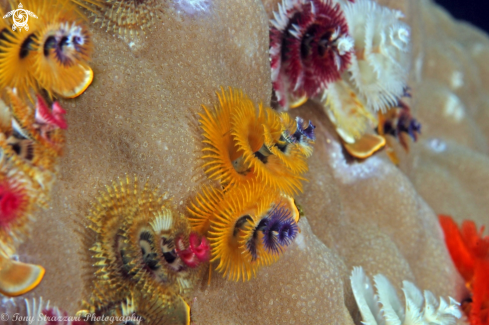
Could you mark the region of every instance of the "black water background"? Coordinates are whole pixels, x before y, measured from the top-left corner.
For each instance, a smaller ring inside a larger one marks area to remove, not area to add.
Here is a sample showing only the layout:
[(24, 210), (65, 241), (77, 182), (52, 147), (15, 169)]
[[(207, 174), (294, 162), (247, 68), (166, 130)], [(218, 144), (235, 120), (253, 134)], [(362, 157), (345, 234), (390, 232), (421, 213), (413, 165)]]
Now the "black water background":
[(464, 20), (482, 29), (487, 33), (489, 33), (489, 0), (435, 0), (435, 2), (442, 6), (446, 9), (457, 19)]

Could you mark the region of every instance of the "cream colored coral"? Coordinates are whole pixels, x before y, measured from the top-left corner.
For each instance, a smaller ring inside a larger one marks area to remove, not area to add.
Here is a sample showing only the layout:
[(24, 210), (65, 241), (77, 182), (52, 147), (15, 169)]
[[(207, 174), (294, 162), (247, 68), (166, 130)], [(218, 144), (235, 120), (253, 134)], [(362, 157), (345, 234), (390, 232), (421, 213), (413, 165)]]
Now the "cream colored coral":
[[(300, 324), (304, 317), (312, 324), (361, 324), (349, 282), (349, 269), (360, 264), (368, 274), (382, 273), (396, 285), (407, 279), (421, 288), (429, 288), (435, 295), (462, 298), (465, 288), (448, 255), (437, 220), (437, 213), (451, 213), (459, 221), (468, 217), (476, 219), (476, 223), (488, 225), (489, 141), (488, 101), (484, 94), (489, 88), (489, 70), (485, 63), (489, 54), (489, 42), (485, 35), (453, 20), (428, 0), (386, 1), (381, 2), (406, 12), (406, 21), (412, 26), (413, 66), (410, 85), (413, 89), (412, 108), (423, 124), (421, 141), (413, 145), (409, 156), (404, 155), (400, 147), (401, 169), (396, 168), (382, 152), (362, 163), (346, 160), (336, 132), (320, 105), (309, 103), (290, 112), (312, 120), (316, 127), (317, 140), (310, 158), (305, 191), (297, 200), (304, 207), (310, 228), (301, 223), (304, 241), (298, 240), (276, 264), (262, 270), (257, 279), (244, 284), (227, 283), (215, 272), (209, 287), (205, 278), (195, 293), (191, 306), (198, 324), (219, 323), (226, 324), (275, 323), (278, 318), (282, 323)], [(95, 55), (93, 61), (95, 82), (79, 99), (64, 102), (69, 124), (66, 153), (61, 162), (59, 178), (53, 189), (51, 209), (40, 213), (35, 224), (36, 235), (19, 249), (20, 255), (46, 267), (46, 277), (33, 294), (47, 298), (73, 315), (78, 310), (83, 294), (83, 261), (78, 253), (81, 243), (75, 232), (81, 228), (77, 222), (86, 215), (89, 202), (103, 185), (125, 173), (148, 176), (174, 197), (174, 202), (182, 213), (204, 178), (199, 166), (200, 140), (193, 116), (202, 110), (200, 104), (213, 105), (217, 99), (214, 92), (222, 85), (242, 88), (256, 102), (268, 102), (271, 97), (270, 72), (268, 57), (268, 20), (264, 7), (276, 11), (276, 4), (250, 0), (213, 0), (210, 9), (194, 17), (169, 11), (164, 22), (153, 25), (133, 52), (125, 43), (101, 30), (94, 29)], [(456, 95), (465, 114), (458, 122), (443, 113), (447, 93)], [(452, 71), (460, 71), (463, 85), (453, 90)], [(441, 62), (436, 46), (447, 53)]]

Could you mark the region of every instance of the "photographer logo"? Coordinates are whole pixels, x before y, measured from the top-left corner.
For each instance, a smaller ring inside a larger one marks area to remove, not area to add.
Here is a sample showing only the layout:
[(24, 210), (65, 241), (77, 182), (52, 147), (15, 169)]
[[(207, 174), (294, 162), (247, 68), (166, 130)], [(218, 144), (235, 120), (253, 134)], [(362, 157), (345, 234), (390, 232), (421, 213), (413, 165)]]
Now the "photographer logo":
[(23, 10), (23, 5), (19, 2), (18, 9), (10, 11), (4, 16), (3, 17), (4, 19), (8, 18), (12, 16), (13, 21), (12, 30), (15, 31), (18, 29), (20, 33), (23, 27), (27, 32), (29, 29), (29, 27), (27, 23), (28, 21), (28, 17), (30, 16), (36, 18), (38, 18), (35, 14), (28, 10), (24, 9)]

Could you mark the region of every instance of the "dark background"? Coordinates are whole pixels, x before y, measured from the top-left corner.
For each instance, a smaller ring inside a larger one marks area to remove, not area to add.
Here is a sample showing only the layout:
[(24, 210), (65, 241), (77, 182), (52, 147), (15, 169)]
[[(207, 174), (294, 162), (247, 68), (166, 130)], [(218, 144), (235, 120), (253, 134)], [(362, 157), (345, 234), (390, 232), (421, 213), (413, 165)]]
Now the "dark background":
[(489, 33), (489, 0), (435, 0), (435, 2), (442, 6), (451, 13), (451, 15), (457, 19), (464, 20), (480, 28)]

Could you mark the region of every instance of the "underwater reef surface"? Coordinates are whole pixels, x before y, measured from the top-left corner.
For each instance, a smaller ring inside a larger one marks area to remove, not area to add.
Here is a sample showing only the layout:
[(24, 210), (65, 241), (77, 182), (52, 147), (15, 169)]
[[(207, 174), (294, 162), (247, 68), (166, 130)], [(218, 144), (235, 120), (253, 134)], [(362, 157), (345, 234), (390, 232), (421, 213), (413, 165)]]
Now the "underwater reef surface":
[[(310, 102), (290, 113), (314, 121), (317, 137), (303, 193), (298, 199), (307, 216), (300, 221), (301, 232), (279, 262), (259, 271), (257, 278), (244, 283), (227, 282), (215, 270), (209, 287), (206, 275), (196, 290), (191, 304), (193, 321), (198, 324), (285, 323), (308, 324), (359, 324), (360, 316), (348, 281), (352, 267), (361, 265), (368, 274), (382, 273), (393, 283), (401, 297), (400, 282), (407, 280), (440, 296), (452, 296), (459, 301), (466, 289), (449, 256), (437, 218), (437, 214), (450, 214), (457, 223), (472, 218), (478, 225), (489, 224), (489, 97), (485, 93), (489, 88), (489, 40), (486, 35), (467, 24), (454, 21), (444, 10), (429, 1), (408, 1), (381, 1), (383, 5), (402, 10), (412, 29), (413, 50), (410, 79), (412, 98), (408, 101), (423, 127), (420, 138), (407, 156), (399, 149), (401, 164), (396, 168), (383, 151), (361, 163), (347, 160), (334, 128), (320, 106)], [(104, 185), (126, 174), (147, 178), (169, 193), (181, 213), (205, 179), (199, 160), (201, 147), (196, 113), (201, 111), (201, 104), (213, 106), (219, 86), (231, 86), (243, 89), (253, 101), (270, 103), (271, 94), (268, 49), (268, 19), (277, 6), (276, 1), (202, 1), (200, 6), (191, 9), (193, 2), (179, 1), (163, 14), (161, 23), (152, 25), (147, 32), (134, 39), (126, 40), (92, 27), (95, 49), (92, 64), (95, 76), (93, 83), (80, 98), (64, 102), (68, 124), (66, 153), (60, 160), (58, 179), (54, 186), (50, 209), (40, 212), (31, 238), (18, 250), (22, 261), (43, 265), (47, 269), (44, 280), (29, 296), (42, 296), (72, 315), (77, 311), (84, 292), (84, 266), (80, 229), (91, 202)]]

